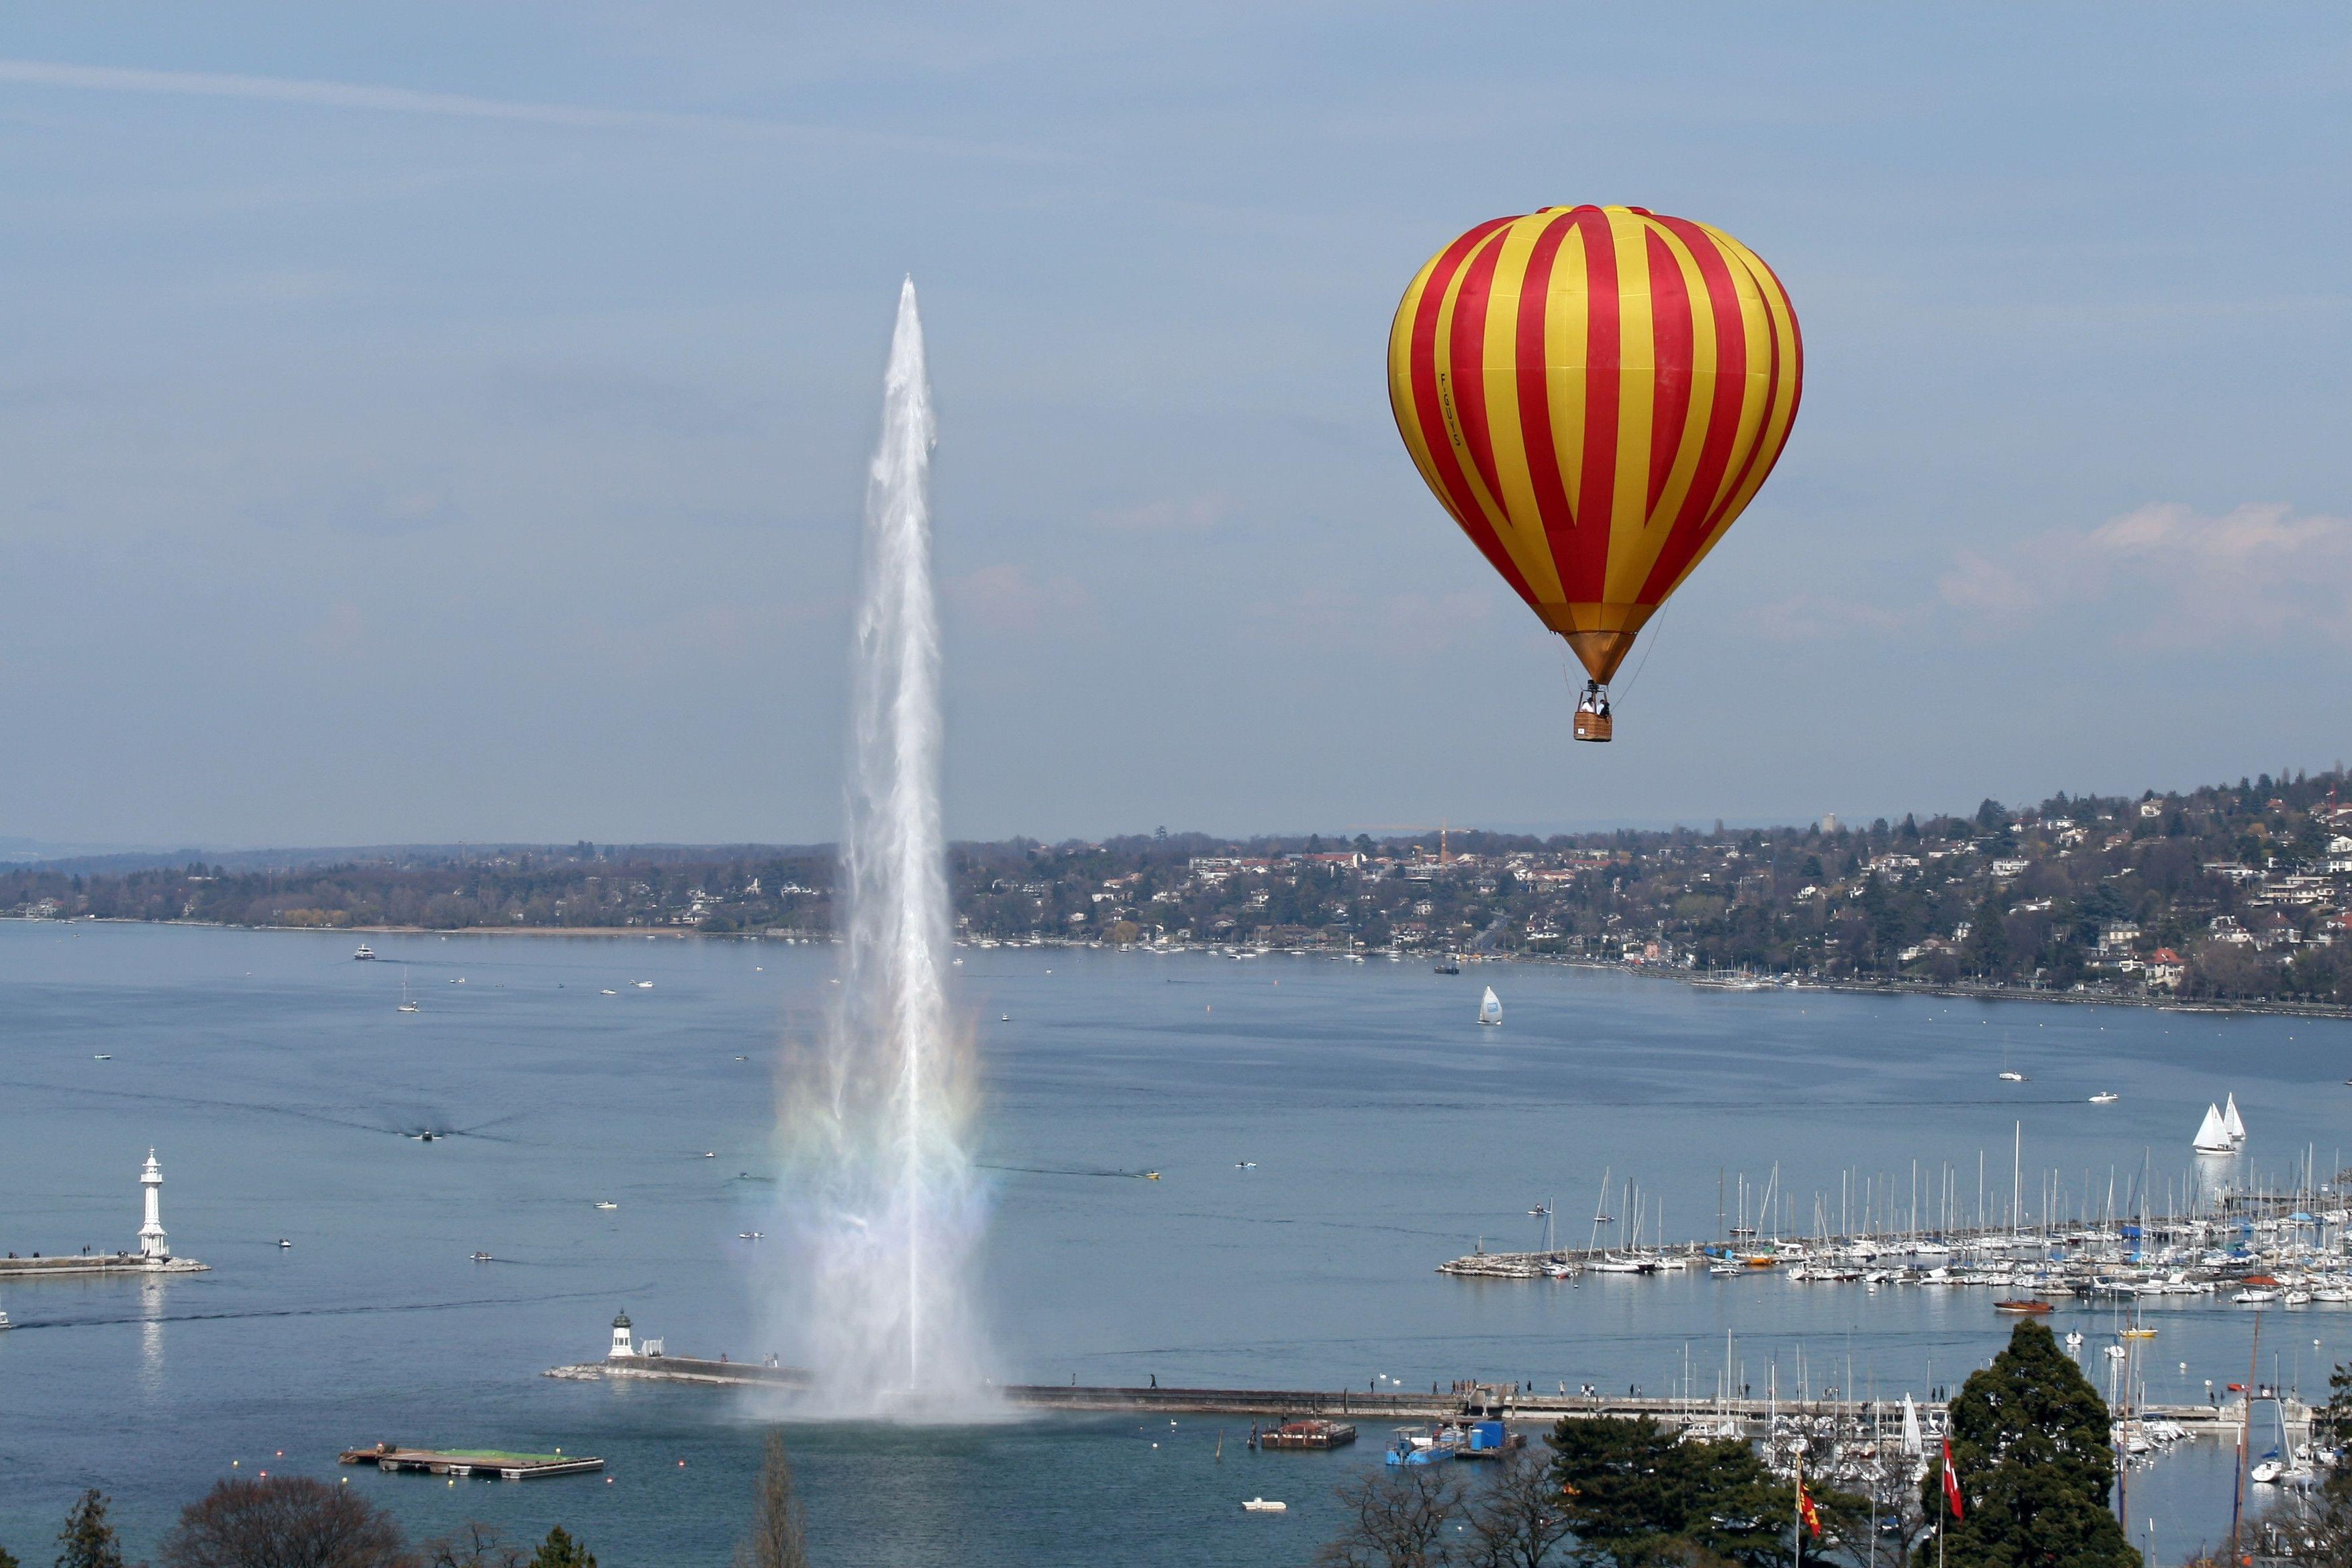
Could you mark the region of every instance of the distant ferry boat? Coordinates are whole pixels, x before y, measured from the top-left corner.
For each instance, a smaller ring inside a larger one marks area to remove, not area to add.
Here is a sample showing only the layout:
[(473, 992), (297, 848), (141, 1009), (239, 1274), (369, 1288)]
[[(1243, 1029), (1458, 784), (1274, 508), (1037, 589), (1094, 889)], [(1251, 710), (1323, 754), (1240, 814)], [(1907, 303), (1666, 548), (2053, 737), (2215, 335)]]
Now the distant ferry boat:
[(1477, 1016), (1477, 1023), (1483, 1026), (1499, 1026), (1503, 1022), (1502, 1006), (1493, 987), (1485, 988)]
[(368, 944), (363, 942), (358, 946), (352, 956), (355, 961), (373, 961), (378, 956)]

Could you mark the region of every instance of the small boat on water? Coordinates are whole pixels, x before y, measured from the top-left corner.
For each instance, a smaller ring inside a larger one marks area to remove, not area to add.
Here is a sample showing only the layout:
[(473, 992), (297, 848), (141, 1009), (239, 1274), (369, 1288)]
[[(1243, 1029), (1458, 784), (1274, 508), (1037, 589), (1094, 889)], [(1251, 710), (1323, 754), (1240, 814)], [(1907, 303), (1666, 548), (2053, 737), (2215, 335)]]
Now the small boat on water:
[(1448, 955), (1444, 962), (1433, 967), (1433, 973), (1445, 975), (1457, 975), (1461, 973), (1457, 957)]
[(419, 1005), (410, 996), (407, 982), (404, 977), (402, 999), (396, 1010), (404, 1014), (414, 1014), (419, 1011)]
[(493, 1261), (493, 1255), (485, 1250), (477, 1250), (469, 1255), (470, 1260), (478, 1263)]
[(1457, 1439), (1450, 1428), (1421, 1426), (1402, 1426), (1396, 1429), (1396, 1436), (1384, 1456), (1384, 1463), (1390, 1467), (1418, 1467), (1452, 1461)]
[(2102, 1091), (2089, 1097), (2089, 1103), (2095, 1105), (2105, 1105), (2116, 1103), (2121, 1096), (2112, 1091)]
[(368, 944), (362, 942), (352, 956), (356, 961), (373, 961), (378, 956)]
[(594, 1206), (599, 1210), (608, 1211), (617, 1209), (618, 1205), (615, 1202), (608, 1201), (598, 1201)]
[(2249, 1286), (2234, 1292), (2231, 1299), (2234, 1304), (2258, 1305), (2278, 1301), (2283, 1294), (2279, 1289), (2267, 1287)]
[(1281, 1500), (1265, 1500), (1261, 1496), (1244, 1501), (1241, 1506), (1245, 1511), (1276, 1513), (1286, 1511), (1286, 1503)]
[(1477, 1016), (1477, 1023), (1482, 1026), (1499, 1026), (1503, 1021), (1502, 1006), (1494, 989), (1490, 986), (1485, 988)]
[(0, 1331), (7, 1331), (14, 1326), (5, 1310), (0, 1310)]

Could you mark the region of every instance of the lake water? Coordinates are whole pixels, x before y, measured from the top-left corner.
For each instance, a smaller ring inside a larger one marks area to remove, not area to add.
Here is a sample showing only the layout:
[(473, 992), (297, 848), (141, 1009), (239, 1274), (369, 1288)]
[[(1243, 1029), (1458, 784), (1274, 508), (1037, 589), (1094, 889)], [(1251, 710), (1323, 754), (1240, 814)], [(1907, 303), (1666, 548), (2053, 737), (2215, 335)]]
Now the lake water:
[[(534, 1538), (561, 1521), (611, 1565), (723, 1563), (744, 1521), (765, 1414), (737, 1393), (545, 1379), (545, 1367), (600, 1357), (616, 1309), (679, 1353), (794, 1356), (770, 1312), (779, 1254), (740, 1232), (772, 1228), (773, 1061), (780, 1040), (814, 1028), (829, 990), (829, 948), (639, 938), (374, 937), (383, 963), (353, 963), (349, 935), (0, 921), (0, 1247), (48, 1253), (132, 1244), (140, 1162), (158, 1150), (173, 1247), (214, 1268), (185, 1279), (0, 1282), (16, 1331), (0, 1336), (0, 1544), (36, 1562), (83, 1487), (108, 1490), (133, 1553), (151, 1553), (180, 1507), (233, 1468), (347, 1476), (422, 1537), (477, 1517)], [(1804, 993), (1729, 994), (1563, 967), (1488, 966), (1442, 978), (1418, 963), (963, 949), (957, 996), (982, 1048), (994, 1214), (982, 1257), (996, 1363), (1007, 1381), (1363, 1387), (1476, 1377), (1621, 1388), (1713, 1390), (1730, 1333), (1742, 1382), (1892, 1394), (1958, 1381), (2007, 1337), (1985, 1293), (1802, 1286), (1776, 1278), (1463, 1281), (1433, 1271), (1461, 1251), (1534, 1246), (1537, 1203), (1556, 1205), (1562, 1243), (1584, 1243), (1605, 1169), (1616, 1214), (1633, 1180), (1652, 1235), (1714, 1237), (1719, 1193), (1777, 1177), (1795, 1230), (1891, 1188), (1905, 1214), (1916, 1159), (1926, 1215), (1949, 1168), (1963, 1207), (2009, 1190), (2013, 1130), (2021, 1129), (2030, 1206), (2054, 1169), (2067, 1206), (2150, 1167), (2160, 1209), (2206, 1103), (2233, 1089), (2252, 1131), (2252, 1164), (2281, 1182), (2307, 1157), (2332, 1171), (2352, 1105), (2352, 1026), (2333, 1022)], [(1338, 1455), (1250, 1455), (1234, 1421), (1051, 1418), (956, 1429), (788, 1427), (822, 1564), (1296, 1563), (1330, 1531), (1332, 1482), (1379, 1458), (1379, 1431)], [(340, 1472), (337, 1449), (378, 1441), (593, 1452), (610, 1475), (524, 1485)], [(2247, 1375), (2251, 1316), (2203, 1300), (2158, 1311), (2150, 1394), (2176, 1400)], [(2134, 1538), (2153, 1516), (2168, 1560), (2227, 1525), (2231, 1466), (2208, 1442), (2134, 1477)], [(2265, 1314), (2262, 1373), (2313, 1392), (2352, 1345), (2352, 1308)], [(2066, 1305), (2053, 1326), (2103, 1335), (2112, 1315)], [(1473, 1022), (1485, 983), (1503, 994), (1504, 1028)], [(1259, 1493), (1291, 1502), (1286, 1517), (1244, 1516), (1238, 1501)], [(2003, 1052), (2032, 1081), (1999, 1083)], [(404, 976), (422, 1010), (396, 1011)]]

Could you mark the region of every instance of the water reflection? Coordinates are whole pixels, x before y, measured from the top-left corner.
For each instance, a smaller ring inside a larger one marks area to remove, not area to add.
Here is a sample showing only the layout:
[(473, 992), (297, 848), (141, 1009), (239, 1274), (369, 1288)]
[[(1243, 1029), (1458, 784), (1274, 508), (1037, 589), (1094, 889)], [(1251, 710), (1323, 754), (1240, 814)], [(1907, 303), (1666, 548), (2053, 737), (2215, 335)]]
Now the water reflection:
[(142, 1282), (141, 1291), (141, 1361), (138, 1378), (140, 1393), (151, 1396), (160, 1395), (164, 1380), (164, 1311), (166, 1294), (163, 1281), (150, 1279)]

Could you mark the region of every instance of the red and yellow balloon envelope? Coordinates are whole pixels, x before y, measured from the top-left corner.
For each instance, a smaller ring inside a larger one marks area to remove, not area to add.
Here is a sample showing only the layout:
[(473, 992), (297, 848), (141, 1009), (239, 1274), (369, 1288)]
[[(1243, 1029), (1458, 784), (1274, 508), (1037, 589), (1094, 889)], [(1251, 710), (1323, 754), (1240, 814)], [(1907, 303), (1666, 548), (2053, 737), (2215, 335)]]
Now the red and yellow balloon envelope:
[(1451, 241), (1420, 269), (1399, 304), (1389, 345), (1390, 393), (1401, 436), (1432, 491), (1502, 577), (1574, 651), (1591, 679), (1575, 726), (1579, 739), (1610, 738), (1607, 685), (1643, 626), (1713, 547), (1760, 488), (1785, 445), (1800, 402), (1803, 350), (1793, 309), (1776, 275), (1749, 249), (1713, 226), (1634, 207), (1580, 205), (1487, 221)]

